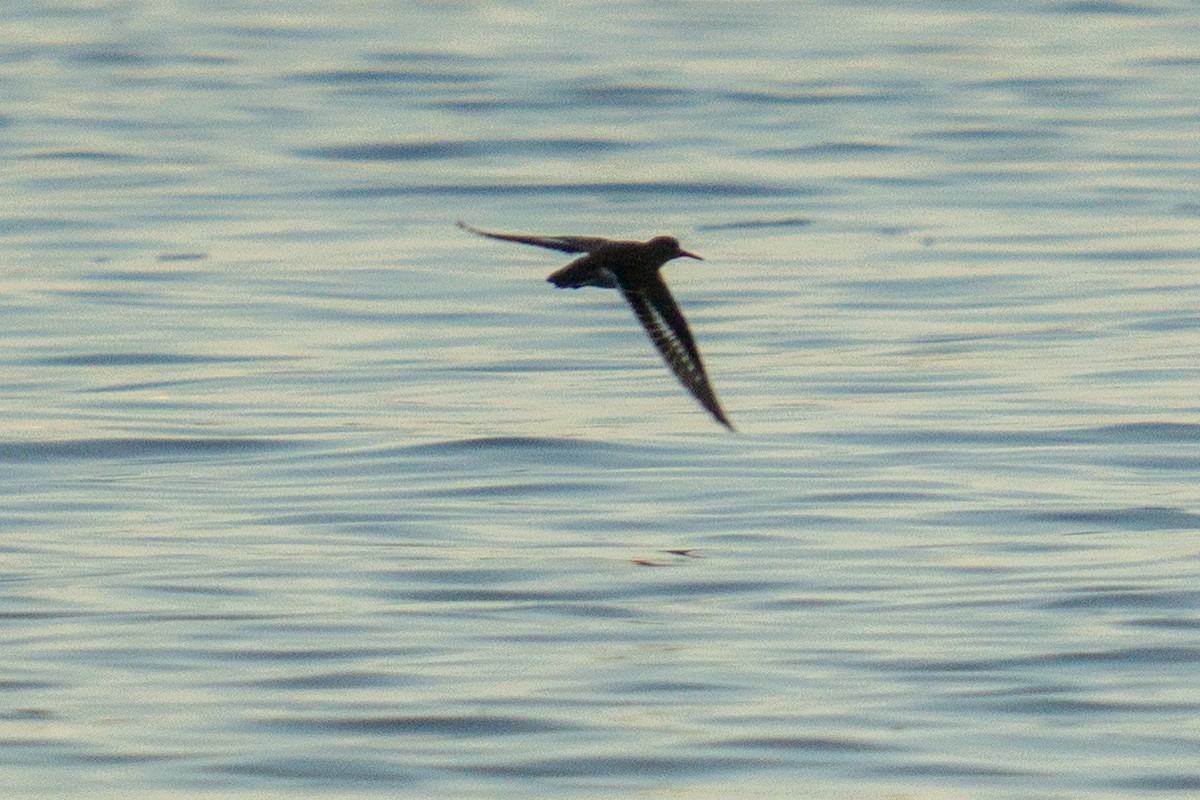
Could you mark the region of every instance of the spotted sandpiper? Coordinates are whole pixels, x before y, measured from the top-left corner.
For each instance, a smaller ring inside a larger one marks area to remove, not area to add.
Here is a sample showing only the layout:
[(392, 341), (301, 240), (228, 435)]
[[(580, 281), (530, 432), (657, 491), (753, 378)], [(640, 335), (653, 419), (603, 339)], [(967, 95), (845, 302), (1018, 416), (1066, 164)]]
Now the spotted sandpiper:
[(701, 357), (686, 321), (660, 274), (660, 268), (669, 261), (681, 257), (703, 260), (700, 256), (683, 250), (675, 238), (661, 235), (645, 242), (611, 240), (599, 237), (518, 235), (483, 231), (459, 221), (459, 228), (485, 237), (537, 246), (568, 253), (586, 253), (546, 278), (558, 288), (577, 288), (588, 286), (619, 289), (668, 365), (680, 382), (715, 419), (732, 431), (734, 427), (722, 409), (709, 382)]

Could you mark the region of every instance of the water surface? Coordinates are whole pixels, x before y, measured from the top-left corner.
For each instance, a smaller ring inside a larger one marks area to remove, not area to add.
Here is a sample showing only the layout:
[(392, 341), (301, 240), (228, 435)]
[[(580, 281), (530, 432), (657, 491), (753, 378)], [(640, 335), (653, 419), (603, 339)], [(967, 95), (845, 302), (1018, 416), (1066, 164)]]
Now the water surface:
[[(1200, 15), (1180, 3), (360, 4), (343, 10), (307, 3), (26, 4), (0, 21), (0, 149), (10, 190), (0, 197), (0, 400), (0, 758), (9, 790), (20, 797), (589, 797), (1068, 798), (1193, 797), (1199, 790), (1200, 366), (1197, 115)], [(543, 281), (564, 257), (464, 235), (455, 220), (500, 230), (638, 238), (670, 233), (707, 260), (666, 267), (738, 435), (724, 432), (676, 385), (615, 292), (558, 292)]]

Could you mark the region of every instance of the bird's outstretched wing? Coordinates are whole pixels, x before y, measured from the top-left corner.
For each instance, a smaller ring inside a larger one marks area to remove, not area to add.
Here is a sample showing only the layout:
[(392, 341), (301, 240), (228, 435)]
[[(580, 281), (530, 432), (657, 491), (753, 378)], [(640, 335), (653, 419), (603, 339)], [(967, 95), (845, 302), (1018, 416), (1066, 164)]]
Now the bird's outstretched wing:
[(735, 430), (722, 409), (711, 386), (697, 348), (687, 323), (661, 276), (656, 275), (653, 280), (620, 287), (622, 292), (652, 341), (683, 386), (722, 424), (731, 430)]
[(559, 236), (539, 236), (501, 233), (484, 231), (473, 227), (460, 221), (456, 224), (462, 229), (489, 238), (531, 245), (568, 253), (589, 253), (593, 252), (612, 240), (598, 237)]

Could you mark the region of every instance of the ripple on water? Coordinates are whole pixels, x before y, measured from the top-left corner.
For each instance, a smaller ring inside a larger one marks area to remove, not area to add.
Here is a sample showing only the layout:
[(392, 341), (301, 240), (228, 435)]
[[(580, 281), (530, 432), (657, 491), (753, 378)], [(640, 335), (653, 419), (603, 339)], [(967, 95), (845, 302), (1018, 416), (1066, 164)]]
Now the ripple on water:
[(147, 458), (175, 457), (180, 458), (202, 455), (232, 454), (278, 450), (292, 446), (288, 440), (251, 437), (180, 437), (176, 438), (104, 438), (55, 441), (41, 441), (35, 440), (0, 443), (0, 462), (21, 463), (51, 463), (56, 461), (82, 459), (125, 461)]
[(600, 197), (617, 200), (648, 197), (666, 199), (683, 197), (722, 198), (732, 199), (755, 198), (803, 197), (812, 195), (814, 190), (800, 186), (759, 182), (679, 181), (645, 180), (641, 181), (581, 182), (552, 182), (436, 183), (366, 186), (325, 190), (325, 196), (342, 199), (363, 199), (414, 196), (457, 196), (487, 198), (531, 195), (540, 198), (555, 196)]
[(383, 142), (327, 146), (296, 151), (297, 155), (315, 158), (354, 161), (403, 161), (484, 157), (511, 154), (522, 154), (536, 157), (578, 155), (634, 149), (637, 145), (633, 142), (586, 137), (566, 138), (438, 140), (406, 142)]

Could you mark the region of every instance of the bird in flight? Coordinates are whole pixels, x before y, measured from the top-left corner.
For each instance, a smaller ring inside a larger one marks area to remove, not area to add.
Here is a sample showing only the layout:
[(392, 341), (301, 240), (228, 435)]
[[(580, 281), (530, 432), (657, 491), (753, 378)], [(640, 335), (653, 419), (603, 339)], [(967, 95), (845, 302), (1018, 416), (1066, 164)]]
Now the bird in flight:
[(660, 268), (670, 260), (681, 257), (703, 260), (700, 256), (683, 250), (675, 238), (660, 236), (646, 242), (620, 241), (596, 237), (519, 235), (482, 231), (459, 221), (458, 226), (464, 230), (489, 238), (537, 246), (563, 252), (585, 254), (549, 276), (547, 280), (560, 288), (577, 288), (589, 286), (620, 289), (653, 343), (680, 382), (715, 419), (730, 430), (735, 430), (721, 407), (711, 386), (696, 344), (684, 317), (660, 274)]

